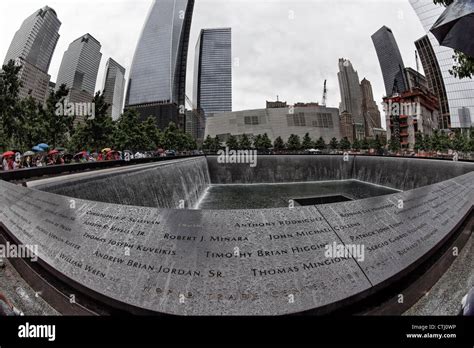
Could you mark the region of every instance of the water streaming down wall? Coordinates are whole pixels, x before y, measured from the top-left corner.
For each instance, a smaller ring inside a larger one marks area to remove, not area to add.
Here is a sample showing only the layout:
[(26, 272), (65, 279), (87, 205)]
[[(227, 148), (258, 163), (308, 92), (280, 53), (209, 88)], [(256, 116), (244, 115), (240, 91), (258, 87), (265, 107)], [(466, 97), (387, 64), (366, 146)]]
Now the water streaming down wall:
[(343, 161), (341, 156), (329, 156), (317, 155), (298, 156), (282, 155), (280, 156), (258, 156), (257, 162), (257, 166), (253, 168), (248, 164), (223, 164), (218, 162), (218, 157), (208, 157), (208, 163), (211, 181), (214, 184), (243, 184), (266, 183), (286, 183), (315, 181), (346, 180), (351, 178), (352, 169), (354, 164), (354, 158), (349, 156), (348, 161)]
[(218, 163), (218, 157), (208, 157), (208, 161), (211, 183), (216, 184), (227, 184), (236, 183), (240, 184), (298, 182), (353, 179), (384, 186), (403, 191), (437, 183), (474, 171), (474, 163), (404, 158), (396, 158), (368, 156), (349, 156), (345, 162), (342, 156), (312, 155), (303, 155), (301, 156), (258, 156), (257, 166), (253, 168), (246, 164), (224, 164)]
[(344, 180), (355, 179), (404, 191), (433, 184), (459, 176), (474, 170), (474, 163), (451, 162), (418, 159), (351, 156), (345, 162), (342, 156), (308, 155), (306, 156), (258, 156), (257, 166), (253, 168), (248, 164), (218, 163), (218, 156), (213, 156), (173, 161), (164, 163), (118, 169), (114, 169), (105, 173), (93, 172), (57, 178), (34, 185), (36, 189), (76, 198), (118, 204), (167, 208), (176, 208), (181, 200), (185, 200), (185, 207), (193, 208), (202, 197), (210, 184), (240, 184), (285, 183)]
[(183, 199), (186, 208), (193, 207), (203, 194), (210, 182), (206, 158), (198, 158), (148, 165), (104, 174), (96, 173), (89, 173), (70, 179), (64, 179), (34, 186), (34, 188), (44, 191), (57, 194), (81, 199), (127, 205), (167, 208), (177, 208)]

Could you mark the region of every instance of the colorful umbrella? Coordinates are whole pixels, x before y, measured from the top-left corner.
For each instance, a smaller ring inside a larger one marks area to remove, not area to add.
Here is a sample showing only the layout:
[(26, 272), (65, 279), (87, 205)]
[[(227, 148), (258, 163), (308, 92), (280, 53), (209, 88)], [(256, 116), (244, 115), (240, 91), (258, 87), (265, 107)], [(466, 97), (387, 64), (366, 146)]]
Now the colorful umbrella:
[(41, 144), (36, 145), (40, 148), (44, 149), (48, 149), (49, 147), (49, 145), (43, 143)]
[(3, 152), (2, 157), (10, 157), (15, 155), (16, 154), (12, 151), (8, 151), (4, 153)]
[(42, 147), (36, 146), (31, 149), (35, 152), (44, 152), (44, 149), (40, 148)]
[(101, 152), (106, 152), (107, 153), (111, 151), (113, 149), (109, 148), (104, 148), (104, 150), (103, 148)]
[(28, 151), (24, 153), (23, 156), (24, 157), (30, 156), (34, 156), (36, 154), (32, 151)]
[(53, 150), (49, 152), (48, 155), (54, 155), (59, 153), (59, 151), (57, 150)]

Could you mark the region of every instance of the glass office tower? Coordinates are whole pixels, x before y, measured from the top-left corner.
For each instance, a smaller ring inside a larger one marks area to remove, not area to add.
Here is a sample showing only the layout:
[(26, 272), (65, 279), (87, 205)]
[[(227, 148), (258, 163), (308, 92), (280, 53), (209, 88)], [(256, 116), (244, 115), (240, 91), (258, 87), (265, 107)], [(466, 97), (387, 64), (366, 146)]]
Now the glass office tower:
[(164, 128), (172, 121), (184, 128), (184, 116), (186, 73), (187, 56), (192, 16), (194, 5), (194, 0), (155, 0), (148, 15), (135, 52), (127, 88), (126, 103), (126, 108), (135, 109), (140, 113), (142, 119), (152, 116), (156, 118), (159, 127)]
[(406, 90), (407, 88), (404, 76), (404, 71), (405, 67), (395, 38), (391, 29), (385, 26), (384, 26), (372, 35), (372, 40), (375, 47), (382, 72), (386, 92), (386, 96), (391, 96), (396, 93), (400, 93)]
[(104, 78), (104, 84), (103, 91), (105, 102), (109, 104), (108, 115), (112, 117), (113, 120), (118, 120), (122, 112), (123, 102), (124, 98), (125, 84), (125, 68), (123, 67), (110, 57), (106, 64), (106, 72)]
[(194, 77), (194, 97), (195, 108), (202, 111), (206, 116), (216, 112), (221, 112), (232, 111), (232, 48), (231, 39), (232, 35), (231, 28), (221, 28), (219, 29), (203, 29), (200, 34), (196, 47)]
[(450, 124), (443, 125), (448, 128), (469, 128), (472, 124), (474, 116), (474, 79), (464, 78), (466, 79), (459, 79), (451, 75), (449, 72), (455, 64), (453, 58), (454, 52), (451, 48), (440, 46), (437, 40), (429, 31), (439, 17), (445, 9), (442, 5), (435, 5), (432, 0), (409, 0), (427, 34), (440, 68), (444, 83), (449, 106)]

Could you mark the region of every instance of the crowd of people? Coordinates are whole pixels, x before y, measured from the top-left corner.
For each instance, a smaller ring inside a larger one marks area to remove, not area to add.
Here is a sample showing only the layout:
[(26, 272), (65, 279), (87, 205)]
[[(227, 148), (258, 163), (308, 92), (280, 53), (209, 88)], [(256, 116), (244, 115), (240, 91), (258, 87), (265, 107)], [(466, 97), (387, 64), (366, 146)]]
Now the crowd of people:
[(1, 166), (0, 170), (6, 171), (47, 166), (80, 163), (103, 161), (126, 160), (157, 157), (174, 157), (180, 155), (198, 155), (203, 153), (200, 151), (191, 151), (177, 152), (173, 150), (165, 150), (161, 148), (155, 151), (133, 152), (129, 150), (117, 151), (110, 148), (105, 148), (100, 151), (92, 152), (84, 151), (74, 154), (69, 153), (65, 148), (58, 148), (51, 150), (47, 144), (39, 144), (23, 154), (19, 151), (7, 151), (0, 155)]
[(137, 157), (131, 153), (116, 151), (110, 148), (106, 148), (98, 152), (91, 153), (87, 151), (83, 151), (76, 154), (69, 154), (66, 150), (61, 148), (48, 151), (49, 146), (45, 144), (41, 144), (34, 147), (32, 151), (28, 151), (22, 154), (20, 151), (8, 151), (0, 155), (1, 161), (1, 169), (4, 171), (47, 166), (101, 161), (118, 160), (125, 159), (126, 155), (129, 159)]

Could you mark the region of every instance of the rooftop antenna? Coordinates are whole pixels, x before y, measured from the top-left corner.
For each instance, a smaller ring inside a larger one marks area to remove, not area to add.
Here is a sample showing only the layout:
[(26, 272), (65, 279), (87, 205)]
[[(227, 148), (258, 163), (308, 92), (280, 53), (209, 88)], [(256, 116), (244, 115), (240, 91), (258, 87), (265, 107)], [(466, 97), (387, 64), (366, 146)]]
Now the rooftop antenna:
[(325, 80), (324, 83), (323, 95), (322, 102), (322, 106), (326, 106), (327, 98), (327, 80)]
[(415, 50), (416, 67), (417, 74), (415, 80), (416, 87), (420, 87), (419, 78), (419, 60), (417, 50)]
[(279, 102), (279, 96), (277, 94), (277, 102)]

